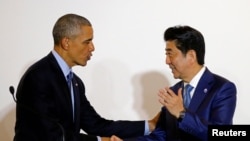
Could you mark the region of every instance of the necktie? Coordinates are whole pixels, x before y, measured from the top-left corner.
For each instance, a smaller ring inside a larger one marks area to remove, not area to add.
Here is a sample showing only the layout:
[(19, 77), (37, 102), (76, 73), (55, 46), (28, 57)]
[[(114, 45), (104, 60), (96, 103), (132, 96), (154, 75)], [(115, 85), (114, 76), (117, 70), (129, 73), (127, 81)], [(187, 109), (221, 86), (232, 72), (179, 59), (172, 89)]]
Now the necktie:
[(193, 88), (190, 84), (187, 84), (184, 89), (184, 93), (183, 96), (184, 102), (183, 100), (185, 108), (188, 108), (189, 104), (191, 100), (191, 96), (190, 93)]
[(71, 70), (67, 76), (67, 81), (68, 85), (71, 95), (72, 106), (73, 114), (73, 121), (74, 119), (74, 94), (72, 84), (73, 74)]
[(73, 74), (71, 70), (67, 76), (67, 81), (69, 89), (71, 89), (71, 85), (73, 77)]

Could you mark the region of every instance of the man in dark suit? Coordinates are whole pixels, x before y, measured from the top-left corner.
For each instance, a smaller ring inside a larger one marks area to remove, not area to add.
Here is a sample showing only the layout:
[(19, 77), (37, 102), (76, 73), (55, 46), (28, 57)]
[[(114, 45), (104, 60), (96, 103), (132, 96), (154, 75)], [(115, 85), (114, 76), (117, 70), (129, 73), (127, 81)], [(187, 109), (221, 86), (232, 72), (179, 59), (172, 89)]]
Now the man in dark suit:
[[(156, 141), (154, 140), (163, 141), (207, 141), (208, 137), (208, 125), (229, 125), (233, 123), (233, 118), (236, 106), (236, 95), (237, 91), (234, 83), (220, 76), (209, 71), (209, 69), (204, 65), (205, 49), (205, 43), (203, 35), (197, 30), (189, 26), (175, 26), (167, 29), (164, 34), (164, 39), (166, 42), (166, 64), (168, 64), (172, 72), (175, 79), (181, 79), (178, 83), (171, 87), (167, 87), (160, 90), (158, 94), (160, 103), (163, 105), (160, 117), (156, 126), (156, 129), (149, 135), (138, 137), (137, 138), (123, 139), (126, 141), (130, 141), (134, 140), (141, 141)], [(186, 93), (185, 85), (191, 85), (190, 93)], [(118, 141), (122, 139), (113, 136), (111, 141)], [(186, 96), (190, 95), (189, 100)]]
[[(71, 75), (72, 67), (78, 65), (85, 66), (90, 59), (94, 50), (94, 46), (92, 41), (93, 37), (93, 30), (90, 22), (84, 17), (74, 14), (66, 14), (58, 19), (53, 28), (54, 48), (49, 54), (29, 67), (21, 79), (19, 83), (16, 95), (17, 100), (15, 134), (14, 141), (82, 141), (108, 141), (110, 136), (114, 134), (124, 138), (138, 136), (146, 134), (147, 131), (153, 131), (158, 116), (148, 121), (116, 121), (105, 119), (98, 114), (87, 99), (85, 93), (85, 88), (83, 83), (79, 77), (75, 74)], [(81, 133), (80, 129), (81, 129), (88, 134)]]

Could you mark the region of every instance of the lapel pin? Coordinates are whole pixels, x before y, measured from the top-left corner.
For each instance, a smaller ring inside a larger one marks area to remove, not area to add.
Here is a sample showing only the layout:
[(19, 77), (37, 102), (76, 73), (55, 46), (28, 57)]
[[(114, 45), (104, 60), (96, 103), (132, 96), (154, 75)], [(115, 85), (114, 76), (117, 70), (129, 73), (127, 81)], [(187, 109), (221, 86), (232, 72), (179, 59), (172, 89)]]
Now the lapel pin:
[(208, 90), (207, 89), (206, 87), (204, 90), (205, 95), (206, 94)]

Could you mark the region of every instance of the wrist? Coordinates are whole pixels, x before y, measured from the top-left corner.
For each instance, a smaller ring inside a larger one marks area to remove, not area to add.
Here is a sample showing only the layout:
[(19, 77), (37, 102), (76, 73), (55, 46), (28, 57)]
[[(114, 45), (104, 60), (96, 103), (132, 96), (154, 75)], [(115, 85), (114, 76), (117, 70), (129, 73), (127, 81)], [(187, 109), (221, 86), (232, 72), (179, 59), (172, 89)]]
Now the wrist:
[(179, 116), (177, 118), (178, 121), (181, 122), (185, 116), (186, 112), (186, 109), (183, 109), (183, 110), (179, 112)]
[(154, 125), (152, 121), (150, 120), (148, 120), (148, 124), (149, 132), (153, 131), (154, 129)]

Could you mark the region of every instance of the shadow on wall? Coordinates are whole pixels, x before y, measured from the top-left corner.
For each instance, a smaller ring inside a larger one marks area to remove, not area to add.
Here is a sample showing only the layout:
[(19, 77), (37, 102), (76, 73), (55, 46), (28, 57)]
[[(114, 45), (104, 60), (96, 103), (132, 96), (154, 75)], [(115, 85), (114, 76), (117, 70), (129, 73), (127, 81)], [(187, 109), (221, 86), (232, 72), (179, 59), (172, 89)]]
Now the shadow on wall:
[[(14, 135), (14, 130), (16, 119), (16, 103), (14, 102), (12, 103), (1, 111), (0, 118), (0, 141), (13, 141)], [(23, 75), (28, 67), (33, 64), (36, 60), (33, 60), (26, 64), (21, 70), (19, 75)], [(9, 96), (12, 100), (12, 97), (10, 93)]]
[[(3, 141), (13, 141), (14, 135), (14, 130), (16, 119), (16, 103), (14, 102), (12, 103), (1, 111), (0, 118), (0, 140)], [(20, 74), (21, 75), (23, 75), (27, 68), (37, 60), (33, 60), (28, 63), (21, 69)], [(10, 93), (9, 97), (12, 98), (11, 94)]]
[(3, 109), (1, 112), (2, 113), (6, 113), (1, 115), (3, 115), (3, 116), (0, 120), (0, 140), (3, 141), (13, 141), (14, 134), (15, 118), (15, 103), (12, 104), (8, 106), (9, 107)]
[(169, 82), (164, 74), (160, 72), (156, 71), (149, 71), (151, 72), (141, 73), (139, 74), (134, 76), (132, 82), (134, 87), (134, 96), (135, 98), (134, 107), (138, 113), (141, 119), (147, 117), (145, 118), (151, 119), (161, 110), (161, 106), (162, 106), (158, 101), (158, 97), (157, 92), (158, 94), (159, 89), (166, 87), (164, 86), (169, 86)]

